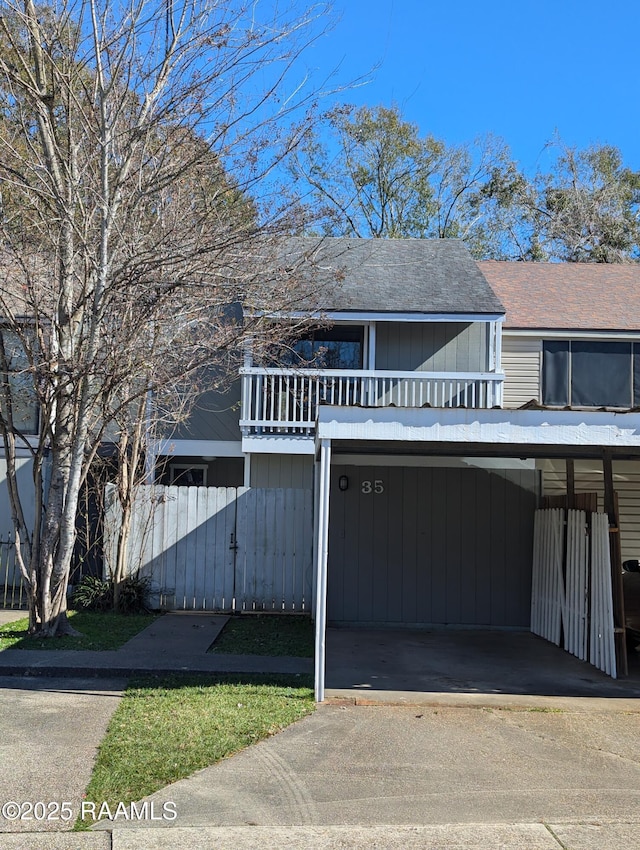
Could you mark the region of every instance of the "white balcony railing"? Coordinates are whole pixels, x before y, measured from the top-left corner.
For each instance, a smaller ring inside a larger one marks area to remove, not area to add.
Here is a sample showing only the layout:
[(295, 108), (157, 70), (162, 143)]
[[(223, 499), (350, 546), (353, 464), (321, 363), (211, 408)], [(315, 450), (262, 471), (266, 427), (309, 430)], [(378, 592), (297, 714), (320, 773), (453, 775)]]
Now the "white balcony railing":
[(504, 375), (499, 373), (456, 373), (280, 369), (248, 367), (242, 369), (242, 408), (240, 424), (243, 434), (313, 434), (318, 405), (378, 407), (461, 407), (487, 409), (501, 405)]

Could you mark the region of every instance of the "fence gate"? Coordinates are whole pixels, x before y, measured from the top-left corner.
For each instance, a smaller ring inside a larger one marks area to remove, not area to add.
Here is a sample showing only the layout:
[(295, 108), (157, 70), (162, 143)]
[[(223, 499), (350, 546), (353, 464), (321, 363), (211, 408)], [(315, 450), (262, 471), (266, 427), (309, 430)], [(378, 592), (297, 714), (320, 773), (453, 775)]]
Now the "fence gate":
[(616, 663), (608, 515), (556, 508), (540, 510), (535, 513), (532, 585), (531, 631), (559, 646), (562, 639), (564, 649), (582, 660), (586, 660), (615, 679), (617, 674)]
[[(311, 492), (306, 490), (247, 488), (141, 486), (136, 496), (127, 569), (150, 578), (154, 604), (160, 607), (198, 610), (268, 610), (301, 611), (310, 610), (312, 577), (312, 537), (313, 525)], [(120, 508), (112, 485), (107, 490), (107, 507), (105, 517), (105, 552), (108, 564), (115, 564)]]

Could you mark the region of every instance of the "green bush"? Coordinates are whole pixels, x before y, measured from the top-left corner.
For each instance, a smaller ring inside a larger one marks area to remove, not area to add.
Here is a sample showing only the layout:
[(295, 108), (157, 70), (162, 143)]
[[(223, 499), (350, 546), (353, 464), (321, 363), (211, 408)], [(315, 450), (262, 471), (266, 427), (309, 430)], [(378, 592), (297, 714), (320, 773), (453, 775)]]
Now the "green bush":
[(107, 611), (113, 609), (113, 587), (112, 582), (108, 580), (104, 580), (94, 576), (85, 576), (74, 589), (72, 596), (72, 606), (77, 609), (100, 611)]
[(119, 611), (122, 613), (140, 613), (147, 610), (146, 603), (149, 590), (149, 579), (142, 577), (132, 577), (125, 578), (121, 583), (119, 590)]
[[(71, 598), (73, 607), (80, 610), (109, 611), (114, 609), (114, 584), (112, 580), (101, 579), (94, 576), (85, 576), (75, 588)], [(149, 582), (147, 578), (131, 576), (126, 578), (120, 583), (119, 592), (119, 612), (124, 613), (140, 613), (146, 611), (146, 602), (149, 589)]]

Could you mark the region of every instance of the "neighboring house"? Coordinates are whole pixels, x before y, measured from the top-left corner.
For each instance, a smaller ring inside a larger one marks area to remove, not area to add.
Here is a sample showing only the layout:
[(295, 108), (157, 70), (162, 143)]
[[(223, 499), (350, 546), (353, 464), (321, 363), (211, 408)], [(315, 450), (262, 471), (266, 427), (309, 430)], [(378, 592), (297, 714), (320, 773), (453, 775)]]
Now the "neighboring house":
[[(502, 365), (505, 373), (504, 407), (518, 407), (532, 401), (553, 408), (566, 408), (628, 410), (640, 407), (640, 264), (524, 263), (485, 261), (477, 264), (506, 309), (502, 341)], [(613, 476), (619, 502), (622, 559), (640, 558), (640, 465), (634, 460), (618, 459), (614, 465)], [(604, 506), (603, 468), (599, 457), (576, 459), (574, 472), (576, 492), (597, 492), (600, 511)], [(542, 491), (546, 496), (566, 492), (565, 460), (546, 459), (536, 461), (542, 476)]]
[(283, 264), (318, 281), (342, 280), (317, 330), (296, 346), (301, 361), (276, 367), (253, 363), (249, 353), (235, 397), (214, 400), (179, 437), (163, 447), (177, 476), (192, 465), (199, 483), (243, 484), (252, 487), (314, 488), (315, 507), (316, 615), (318, 623), (318, 661), (323, 664), (324, 619), (340, 623), (526, 628), (530, 621), (534, 512), (543, 494), (565, 492), (565, 458), (573, 462), (576, 490), (603, 490), (603, 457), (611, 458), (623, 516), (623, 557), (640, 556), (636, 459), (640, 454), (640, 414), (634, 411), (640, 393), (640, 267), (474, 262), (461, 242), (456, 241), (341, 239), (294, 239), (287, 243)]

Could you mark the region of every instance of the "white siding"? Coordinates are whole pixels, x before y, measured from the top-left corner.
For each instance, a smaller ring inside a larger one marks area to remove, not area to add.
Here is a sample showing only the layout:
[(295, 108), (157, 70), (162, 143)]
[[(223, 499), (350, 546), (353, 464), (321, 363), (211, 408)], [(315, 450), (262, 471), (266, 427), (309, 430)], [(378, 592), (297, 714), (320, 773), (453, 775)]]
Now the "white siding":
[(528, 337), (513, 336), (504, 332), (502, 342), (502, 368), (505, 373), (504, 394), (504, 408), (516, 408), (533, 399), (539, 402), (541, 395), (541, 372), (542, 340)]
[[(640, 558), (640, 461), (613, 461), (614, 490), (618, 493), (618, 501), (620, 517), (622, 559)], [(575, 460), (575, 484), (576, 492), (594, 492), (598, 494), (598, 508), (601, 512), (604, 508), (604, 491), (602, 463), (597, 461)], [(558, 495), (566, 493), (565, 463), (561, 460), (546, 460), (539, 463), (543, 471), (543, 495)]]

